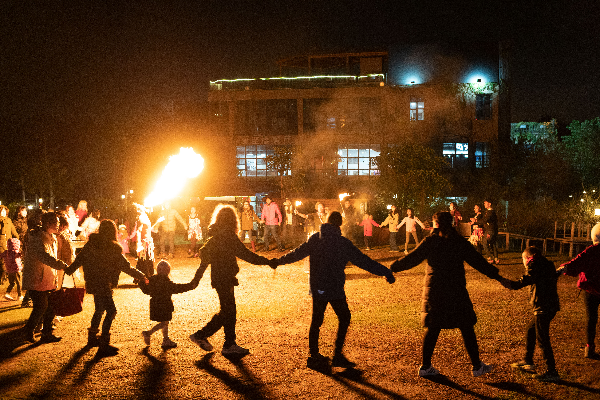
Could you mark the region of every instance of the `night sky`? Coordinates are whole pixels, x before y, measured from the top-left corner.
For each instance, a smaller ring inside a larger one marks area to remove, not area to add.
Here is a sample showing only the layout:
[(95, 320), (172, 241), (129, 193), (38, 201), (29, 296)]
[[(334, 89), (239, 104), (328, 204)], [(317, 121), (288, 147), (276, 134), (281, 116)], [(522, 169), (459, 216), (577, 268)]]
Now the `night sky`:
[[(6, 0), (0, 3), (0, 101), (3, 171), (0, 198), (7, 193), (8, 179), (19, 172), (12, 169), (25, 156), (37, 157), (42, 137), (50, 140), (52, 152), (76, 156), (76, 167), (90, 174), (90, 179), (99, 179), (79, 156), (89, 151), (105, 154), (123, 146), (139, 146), (149, 160), (162, 157), (191, 142), (190, 134), (171, 135), (172, 143), (165, 143), (160, 126), (192, 126), (197, 119), (194, 111), (206, 100), (209, 80), (228, 78), (276, 76), (276, 59), (302, 54), (359, 51), (385, 51), (400, 44), (436, 41), (469, 42), (513, 40), (512, 122), (553, 117), (564, 125), (574, 119), (590, 119), (600, 115), (599, 12), (596, 1), (533, 2), (529, 1), (475, 2), (394, 1), (382, 2), (269, 1), (251, 2), (211, 1), (62, 1), (30, 2)], [(131, 155), (123, 155), (119, 163), (132, 163)], [(161, 153), (151, 150), (161, 142)]]

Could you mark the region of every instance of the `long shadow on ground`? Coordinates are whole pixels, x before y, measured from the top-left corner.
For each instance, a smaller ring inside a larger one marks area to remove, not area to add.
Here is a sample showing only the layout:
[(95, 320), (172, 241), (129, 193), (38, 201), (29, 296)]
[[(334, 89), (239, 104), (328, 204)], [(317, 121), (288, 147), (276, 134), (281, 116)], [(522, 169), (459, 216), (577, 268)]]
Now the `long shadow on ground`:
[(473, 396), (478, 398), (488, 400), (492, 400), (496, 398), (494, 397), (487, 396), (467, 389), (443, 375), (438, 375), (425, 378), (430, 381), (447, 387), (456, 390), (465, 394)]
[(332, 379), (345, 386), (352, 391), (364, 398), (370, 398), (374, 395), (364, 388), (370, 389), (392, 399), (404, 400), (406, 398), (397, 393), (368, 381), (364, 380), (362, 371), (354, 368), (350, 368), (338, 373), (333, 373), (329, 375)]
[(141, 374), (142, 374), (143, 381), (139, 387), (143, 393), (145, 398), (155, 398), (158, 396), (164, 395), (164, 397), (168, 397), (168, 394), (164, 392), (163, 382), (165, 377), (169, 374), (169, 365), (167, 361), (159, 359), (149, 353), (149, 347), (145, 347), (141, 353), (150, 361), (149, 365), (145, 367)]
[(251, 375), (244, 366), (239, 366), (243, 362), (239, 359), (234, 363), (244, 376), (249, 378), (249, 383), (233, 376), (227, 372), (219, 369), (215, 367), (211, 364), (211, 360), (214, 355), (214, 352), (206, 354), (201, 360), (196, 362), (196, 367), (207, 372), (223, 382), (228, 387), (232, 390), (238, 393), (247, 399), (267, 399), (267, 394), (263, 393), (264, 384)]
[(41, 398), (46, 398), (51, 397), (56, 394), (58, 387), (62, 387), (65, 383), (65, 381), (70, 371), (78, 364), (80, 359), (88, 352), (93, 348), (85, 346), (81, 349), (72, 355), (69, 361), (57, 372), (55, 376), (42, 387), (39, 392), (34, 395), (34, 397)]

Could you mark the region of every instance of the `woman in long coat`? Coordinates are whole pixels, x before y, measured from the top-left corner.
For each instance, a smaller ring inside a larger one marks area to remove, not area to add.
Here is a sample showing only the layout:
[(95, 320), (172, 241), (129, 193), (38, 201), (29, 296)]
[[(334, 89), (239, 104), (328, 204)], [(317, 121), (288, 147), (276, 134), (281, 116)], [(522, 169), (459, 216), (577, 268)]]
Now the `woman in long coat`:
[(464, 262), (493, 280), (504, 281), (497, 268), (487, 262), (466, 239), (460, 236), (452, 226), (453, 216), (448, 212), (438, 212), (433, 217), (433, 231), (430, 237), (426, 238), (420, 245), (404, 258), (394, 262), (390, 268), (394, 272), (408, 270), (427, 260), (426, 275), (422, 298), (422, 324), (426, 328), (423, 343), (422, 355), (423, 363), (419, 370), (419, 376), (430, 376), (440, 374), (431, 364), (432, 355), (441, 329), (460, 329), (465, 345), (473, 366), (472, 375), (476, 377), (491, 371), (491, 367), (481, 362), (474, 327), (477, 320), (466, 286)]

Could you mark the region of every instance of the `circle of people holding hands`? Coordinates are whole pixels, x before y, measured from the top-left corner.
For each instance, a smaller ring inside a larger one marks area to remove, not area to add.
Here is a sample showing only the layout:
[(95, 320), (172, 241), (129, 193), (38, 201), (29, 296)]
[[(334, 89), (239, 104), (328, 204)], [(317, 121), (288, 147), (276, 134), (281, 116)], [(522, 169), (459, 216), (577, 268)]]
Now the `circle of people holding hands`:
[[(530, 286), (532, 317), (525, 333), (526, 341), (523, 359), (512, 364), (513, 368), (524, 371), (535, 371), (533, 355), (536, 344), (541, 348), (546, 367), (533, 377), (543, 381), (559, 379), (549, 335), (550, 323), (560, 308), (556, 281), (561, 274), (580, 277), (577, 286), (583, 290), (587, 317), (585, 358), (599, 358), (594, 345), (600, 302), (600, 224), (594, 226), (591, 233), (593, 244), (558, 269), (535, 247), (526, 248), (521, 257), (526, 272), (515, 282), (501, 276), (497, 267), (498, 257), (495, 241), (497, 233), (497, 218), (490, 201), (486, 199), (483, 214), (477, 205), (471, 219), (472, 233), (478, 240), (468, 240), (455, 230), (462, 218), (455, 205), (433, 216), (431, 234), (419, 243), (415, 226), (425, 227), (409, 208), (401, 221), (394, 205), (381, 226), (389, 225), (391, 251), (399, 251), (395, 235), (404, 224), (406, 228), (405, 256), (393, 262), (389, 268), (367, 256), (341, 233), (347, 228), (347, 203), (342, 211), (325, 214), (322, 203), (317, 204), (313, 232), (304, 243), (282, 257), (269, 259), (256, 253), (250, 226), (259, 219), (247, 203), (240, 214), (232, 206), (220, 205), (214, 210), (203, 247), (197, 248), (202, 233), (198, 230), (188, 238), (196, 240), (189, 253), (200, 258), (200, 265), (190, 283), (175, 283), (170, 278), (170, 263), (164, 259), (159, 262), (154, 275), (154, 256), (150, 221), (143, 206), (138, 206), (134, 233), (137, 237), (137, 268), (132, 267), (123, 253), (116, 224), (107, 218), (98, 222), (97, 231), (88, 235), (87, 241), (76, 257), (63, 234), (75, 221), (53, 212), (42, 214), (40, 224), (32, 226), (20, 238), (4, 207), (0, 205), (0, 223), (2, 230), (2, 261), (10, 282), (6, 297), (16, 285), (20, 297), (20, 278), (34, 305), (29, 319), (21, 330), (24, 340), (34, 343), (41, 324), (41, 343), (59, 342), (61, 338), (53, 334), (54, 311), (50, 301), (51, 293), (62, 286), (63, 275), (72, 275), (82, 267), (86, 292), (93, 295), (95, 309), (88, 330), (88, 346), (97, 346), (102, 356), (118, 355), (118, 348), (111, 344), (110, 327), (118, 312), (112, 295), (121, 271), (133, 277), (144, 293), (150, 296), (150, 319), (156, 324), (140, 334), (146, 345), (150, 345), (152, 335), (160, 330), (162, 334), (162, 349), (178, 346), (169, 336), (169, 326), (174, 310), (172, 295), (195, 289), (209, 266), (211, 285), (218, 295), (220, 310), (202, 327), (190, 335), (190, 341), (206, 351), (213, 351), (212, 336), (223, 327), (224, 333), (223, 356), (242, 357), (250, 352), (236, 341), (236, 309), (235, 288), (238, 284), (238, 258), (255, 265), (266, 265), (274, 269), (309, 257), (309, 286), (312, 299), (312, 318), (309, 329), (307, 367), (321, 371), (334, 367), (353, 368), (356, 364), (345, 357), (343, 349), (351, 318), (345, 291), (345, 269), (348, 262), (372, 274), (384, 277), (390, 285), (395, 282), (395, 275), (426, 262), (424, 288), (422, 298), (421, 323), (425, 329), (422, 345), (422, 361), (417, 375), (427, 378), (441, 373), (432, 365), (432, 358), (441, 329), (460, 329), (472, 366), (471, 373), (475, 378), (489, 373), (493, 367), (481, 361), (474, 326), (478, 320), (466, 287), (465, 264), (512, 291)], [(319, 352), (319, 333), (328, 304), (338, 317), (338, 328), (332, 359)], [(266, 223), (266, 232), (280, 244), (275, 226), (283, 220), (280, 212), (268, 198), (261, 218)], [(366, 213), (361, 222), (351, 222), (363, 227), (366, 248), (370, 250), (372, 226), (380, 226)], [(252, 251), (243, 244), (246, 234), (250, 234)], [(411, 236), (417, 246), (409, 253), (408, 246)], [(483, 246), (484, 256), (472, 244)], [(19, 240), (24, 240), (25, 250), (20, 250)], [(173, 225), (182, 217), (173, 216)], [(180, 220), (186, 229), (189, 225)]]

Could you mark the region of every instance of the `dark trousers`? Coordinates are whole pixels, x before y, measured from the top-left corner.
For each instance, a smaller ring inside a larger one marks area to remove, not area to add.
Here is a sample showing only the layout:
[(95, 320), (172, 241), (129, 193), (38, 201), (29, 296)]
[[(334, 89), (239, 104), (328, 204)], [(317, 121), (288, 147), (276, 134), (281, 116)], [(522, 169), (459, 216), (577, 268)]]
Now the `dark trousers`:
[(49, 303), (49, 298), (51, 291), (43, 291), (29, 290), (28, 293), (32, 300), (33, 304), (33, 308), (29, 318), (24, 328), (26, 335), (33, 335), (34, 331), (41, 321), (43, 323), (42, 335), (48, 335), (52, 334), (52, 323), (55, 316), (53, 308)]
[(102, 335), (104, 336), (109, 334), (112, 323), (116, 316), (117, 312), (112, 294), (94, 294), (94, 298), (95, 310), (91, 320), (90, 329), (96, 331), (98, 330), (103, 314), (107, 312), (102, 325)]
[(533, 364), (533, 357), (537, 340), (542, 351), (544, 359), (545, 359), (548, 371), (555, 371), (555, 361), (550, 341), (550, 337), (549, 332), (550, 324), (556, 313), (551, 313), (549, 314), (542, 314), (534, 315), (534, 317), (528, 325), (526, 333), (526, 351), (524, 359), (528, 364)]
[[(479, 351), (474, 329), (474, 326), (468, 326), (460, 328), (460, 329), (465, 347), (472, 363), (473, 369), (479, 369), (481, 362), (479, 356)], [(439, 328), (427, 328), (423, 339), (422, 360), (422, 365), (426, 367), (430, 366), (432, 357), (441, 329)]]
[(598, 321), (598, 309), (600, 306), (600, 296), (596, 296), (584, 291), (583, 293), (586, 310), (587, 322), (586, 336), (588, 345), (594, 346), (596, 333), (596, 328)]
[(492, 254), (494, 259), (498, 259), (497, 234), (493, 234), (488, 238), (487, 236), (488, 234), (484, 232), (482, 239), (483, 253), (484, 257), (492, 258)]
[(264, 242), (265, 250), (269, 250), (270, 240), (270, 236), (273, 236), (276, 242), (279, 250), (280, 248), (281, 250), (282, 246), (280, 237), (278, 233), (278, 225), (265, 225), (264, 230)]
[(286, 247), (288, 246), (293, 248), (294, 246), (295, 248), (295, 229), (294, 225), (288, 224), (283, 224), (282, 227), (282, 234), (284, 243)]
[(364, 235), (364, 243), (367, 248), (371, 248), (372, 236), (370, 236)]
[(20, 272), (17, 272), (13, 273), (8, 273), (8, 278), (9, 284), (7, 288), (6, 293), (9, 294), (16, 285), (17, 294), (19, 297), (22, 295), (21, 290), (21, 278), (22, 274)]
[(309, 350), (311, 356), (316, 356), (319, 352), (319, 340), (320, 328), (324, 320), (324, 315), (328, 304), (330, 303), (338, 319), (338, 327), (337, 336), (335, 344), (335, 354), (341, 354), (344, 344), (346, 336), (350, 323), (351, 315), (346, 298), (333, 300), (324, 300), (313, 297), (312, 319), (309, 331)]
[(397, 232), (389, 232), (389, 238), (390, 246), (390, 250), (398, 250), (397, 241), (396, 242), (397, 236)]
[(161, 234), (161, 243), (160, 241), (161, 252), (163, 255), (167, 254), (166, 251), (166, 245), (168, 241), (169, 248), (169, 252), (170, 254), (174, 254), (175, 250), (174, 244), (174, 240), (175, 232), (173, 231), (168, 232), (164, 230)]
[(235, 328), (237, 320), (236, 317), (236, 307), (234, 291), (234, 287), (230, 287), (226, 288), (216, 288), (220, 303), (220, 312), (212, 317), (212, 318), (203, 328), (196, 332), (196, 336), (201, 337), (210, 337), (222, 327), (224, 328), (225, 340), (224, 347), (229, 347), (232, 345), (236, 344), (236, 335)]

